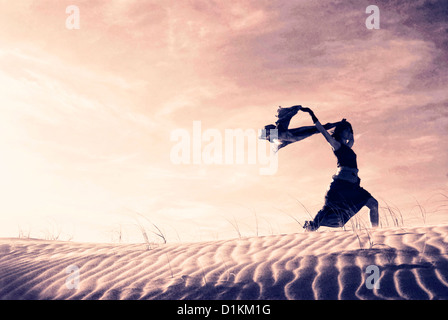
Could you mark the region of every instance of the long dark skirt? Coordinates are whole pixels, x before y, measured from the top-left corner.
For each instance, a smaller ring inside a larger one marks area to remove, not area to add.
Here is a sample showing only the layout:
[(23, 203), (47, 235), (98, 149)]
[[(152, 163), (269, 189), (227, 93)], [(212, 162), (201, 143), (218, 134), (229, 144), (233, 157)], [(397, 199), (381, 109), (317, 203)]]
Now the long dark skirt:
[(334, 179), (330, 186), (330, 187), (325, 196), (325, 203), (322, 209), (317, 214), (313, 222), (314, 226), (341, 227), (347, 223), (354, 215), (360, 211), (362, 207), (366, 205), (367, 201), (372, 197), (371, 194), (360, 186), (360, 180), (356, 183), (354, 183), (339, 179)]

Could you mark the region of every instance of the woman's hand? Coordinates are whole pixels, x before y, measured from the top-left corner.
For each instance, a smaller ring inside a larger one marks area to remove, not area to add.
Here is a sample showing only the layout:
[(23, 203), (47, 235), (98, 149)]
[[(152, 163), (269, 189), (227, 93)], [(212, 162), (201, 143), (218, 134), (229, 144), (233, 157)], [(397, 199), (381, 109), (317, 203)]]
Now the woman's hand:
[(310, 113), (313, 112), (310, 108), (304, 107), (303, 106), (300, 110), (304, 112)]
[(318, 122), (318, 120), (314, 113), (310, 108), (302, 107), (301, 110), (310, 114), (311, 117), (313, 122), (314, 123)]

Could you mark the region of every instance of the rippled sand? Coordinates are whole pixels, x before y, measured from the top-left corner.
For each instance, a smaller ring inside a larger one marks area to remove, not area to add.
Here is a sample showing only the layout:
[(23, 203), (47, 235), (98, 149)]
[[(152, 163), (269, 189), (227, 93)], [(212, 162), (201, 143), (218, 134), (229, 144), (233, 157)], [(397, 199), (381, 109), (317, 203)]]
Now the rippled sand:
[[(99, 244), (49, 241), (30, 239), (0, 239), (0, 299), (7, 299), (448, 299), (448, 225), (405, 228), (387, 228), (372, 230), (342, 231), (344, 230), (258, 237), (198, 243), (165, 244), (151, 249), (142, 244)], [(379, 271), (378, 288), (369, 289), (365, 281), (372, 275), (365, 270), (369, 265), (376, 265)], [(79, 271), (78, 288), (73, 288), (76, 271)]]

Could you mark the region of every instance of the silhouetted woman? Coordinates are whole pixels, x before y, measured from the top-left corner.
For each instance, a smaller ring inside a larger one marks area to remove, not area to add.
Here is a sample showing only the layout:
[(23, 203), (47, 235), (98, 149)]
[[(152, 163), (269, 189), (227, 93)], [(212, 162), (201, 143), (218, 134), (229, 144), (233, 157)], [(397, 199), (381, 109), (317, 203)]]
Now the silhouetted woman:
[[(289, 108), (279, 108), (277, 117), (279, 118), (275, 125), (269, 125), (265, 127), (266, 139), (272, 142), (280, 143), (279, 148), (283, 147), (293, 142), (302, 140), (316, 133), (321, 133), (325, 138), (332, 148), (337, 160), (337, 172), (334, 176), (329, 188), (325, 196), (325, 204), (312, 221), (305, 221), (304, 229), (308, 231), (316, 231), (320, 226), (335, 227), (341, 227), (363, 207), (366, 206), (370, 209), (370, 220), (372, 227), (377, 227), (379, 219), (378, 212), (378, 202), (371, 194), (360, 186), (360, 180), (358, 176), (358, 171), (356, 155), (352, 148), (354, 143), (353, 130), (351, 124), (344, 119), (340, 122), (334, 123), (321, 124), (311, 109), (298, 106), (294, 106)], [(312, 127), (303, 127), (292, 129), (288, 128), (290, 120), (299, 110), (310, 114), (314, 124)], [(277, 129), (278, 137), (277, 141), (271, 141), (268, 130)], [(334, 130), (331, 134), (326, 130), (334, 128)]]

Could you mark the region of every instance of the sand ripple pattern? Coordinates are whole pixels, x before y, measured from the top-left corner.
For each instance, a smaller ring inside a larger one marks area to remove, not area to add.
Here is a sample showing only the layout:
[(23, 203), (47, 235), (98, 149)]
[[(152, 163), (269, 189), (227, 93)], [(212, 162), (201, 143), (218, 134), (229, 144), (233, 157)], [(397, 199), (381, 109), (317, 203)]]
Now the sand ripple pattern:
[[(405, 228), (387, 228), (375, 230), (341, 231), (290, 234), (198, 243), (168, 244), (149, 250), (143, 244), (96, 244), (17, 239), (0, 239), (0, 299), (448, 299), (448, 225)], [(365, 283), (370, 274), (365, 272), (368, 265), (379, 266), (379, 288), (369, 289)], [(66, 284), (70, 275), (66, 271), (68, 266), (79, 267), (79, 288), (71, 288)]]

